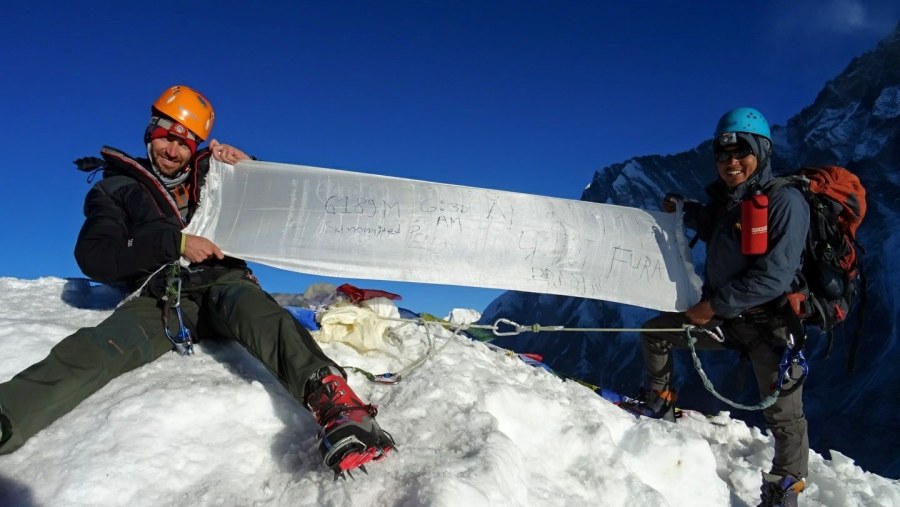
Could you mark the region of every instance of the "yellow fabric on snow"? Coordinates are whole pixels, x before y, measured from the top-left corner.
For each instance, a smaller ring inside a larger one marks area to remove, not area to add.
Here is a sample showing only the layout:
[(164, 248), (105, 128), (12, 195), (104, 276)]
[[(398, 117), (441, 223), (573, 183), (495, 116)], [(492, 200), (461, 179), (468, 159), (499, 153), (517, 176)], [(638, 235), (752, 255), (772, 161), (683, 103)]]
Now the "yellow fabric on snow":
[(319, 323), (321, 328), (315, 336), (317, 341), (325, 343), (332, 342), (339, 342), (344, 343), (362, 353), (376, 350), (397, 356), (400, 352), (400, 343), (390, 335), (389, 331), (401, 323), (397, 321), (385, 320), (379, 317), (399, 318), (399, 312), (392, 302), (385, 298), (375, 298), (361, 303), (362, 306), (346, 305), (333, 307), (319, 314)]

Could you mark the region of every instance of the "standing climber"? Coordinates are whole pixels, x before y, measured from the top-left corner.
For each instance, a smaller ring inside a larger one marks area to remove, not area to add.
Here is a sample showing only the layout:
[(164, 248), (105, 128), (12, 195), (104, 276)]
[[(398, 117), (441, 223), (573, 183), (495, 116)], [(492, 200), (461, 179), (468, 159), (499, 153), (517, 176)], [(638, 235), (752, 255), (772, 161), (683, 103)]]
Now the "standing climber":
[[(688, 323), (717, 332), (695, 332), (696, 348), (741, 351), (750, 359), (761, 395), (770, 396), (777, 390), (781, 373), (780, 362), (795, 341), (782, 303), (785, 295), (797, 289), (801, 283), (798, 278), (809, 225), (809, 206), (800, 191), (790, 186), (783, 186), (767, 194), (767, 225), (755, 227), (754, 232), (765, 233), (766, 248), (750, 254), (742, 244), (741, 203), (752, 198), (773, 178), (771, 165), (772, 147), (769, 125), (761, 113), (755, 109), (743, 107), (728, 112), (718, 121), (712, 146), (718, 178), (706, 188), (709, 199), (705, 205), (689, 201), (684, 203), (685, 225), (697, 231), (699, 238), (708, 244), (702, 300), (683, 313), (664, 313), (647, 321), (641, 339), (645, 371), (644, 385), (638, 402), (627, 408), (641, 415), (672, 420), (676, 394), (672, 384), (673, 366), (672, 349), (688, 347), (685, 332), (654, 332), (649, 330), (678, 328)], [(798, 493), (804, 489), (804, 479), (808, 473), (809, 443), (802, 399), (802, 384), (787, 392), (783, 392), (764, 412), (765, 421), (775, 440), (775, 452), (770, 471), (763, 473), (762, 506), (796, 506)], [(670, 195), (663, 202), (664, 211), (674, 212), (676, 198)]]

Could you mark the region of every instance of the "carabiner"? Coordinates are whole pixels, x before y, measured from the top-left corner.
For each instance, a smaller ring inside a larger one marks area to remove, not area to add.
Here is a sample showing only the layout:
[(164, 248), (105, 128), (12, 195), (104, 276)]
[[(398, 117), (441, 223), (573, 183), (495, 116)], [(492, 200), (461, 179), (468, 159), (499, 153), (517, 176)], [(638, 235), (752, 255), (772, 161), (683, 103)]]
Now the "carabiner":
[[(795, 351), (791, 348), (786, 348), (779, 366), (779, 375), (777, 385), (779, 389), (784, 389), (787, 382), (792, 381), (796, 383), (795, 387), (808, 376), (809, 368), (802, 350)], [(796, 377), (792, 375), (795, 367), (800, 369), (800, 375)]]
[[(517, 323), (508, 319), (504, 318), (500, 318), (495, 321), (493, 328), (493, 334), (498, 337), (507, 336), (515, 336), (521, 333), (525, 328)], [(499, 329), (499, 324), (505, 324), (510, 326), (514, 328), (514, 331), (502, 332)]]
[(181, 309), (180, 307), (174, 307), (176, 311), (176, 315), (178, 320), (179, 330), (178, 335), (174, 336), (169, 332), (168, 323), (164, 321), (164, 328), (167, 338), (172, 342), (179, 354), (183, 356), (188, 355), (193, 355), (194, 352), (190, 332), (184, 324)]

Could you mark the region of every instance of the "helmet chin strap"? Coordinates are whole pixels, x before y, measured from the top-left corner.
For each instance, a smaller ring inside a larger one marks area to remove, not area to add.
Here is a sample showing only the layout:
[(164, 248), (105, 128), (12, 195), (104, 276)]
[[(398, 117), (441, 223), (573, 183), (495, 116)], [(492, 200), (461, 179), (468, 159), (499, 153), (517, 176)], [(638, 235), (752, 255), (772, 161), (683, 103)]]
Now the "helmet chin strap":
[(156, 176), (164, 185), (167, 189), (171, 189), (183, 183), (188, 178), (189, 171), (184, 168), (180, 169), (178, 174), (173, 177), (166, 176), (160, 171), (156, 165), (154, 157), (151, 150), (151, 143), (147, 143), (146, 148), (152, 171)]

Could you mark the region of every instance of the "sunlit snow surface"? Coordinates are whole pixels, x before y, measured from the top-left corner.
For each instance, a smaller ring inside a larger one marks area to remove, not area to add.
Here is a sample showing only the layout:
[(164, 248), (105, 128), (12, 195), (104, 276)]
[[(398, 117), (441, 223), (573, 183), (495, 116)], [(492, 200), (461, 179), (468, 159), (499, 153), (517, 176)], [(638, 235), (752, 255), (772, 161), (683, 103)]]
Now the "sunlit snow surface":
[[(0, 457), (0, 505), (76, 506), (81, 505), (311, 505), (432, 505), (449, 506), (672, 505), (757, 505), (760, 472), (772, 457), (772, 438), (722, 413), (711, 419), (690, 412), (676, 424), (643, 419), (637, 420), (577, 383), (567, 382), (477, 342), (458, 337), (442, 348), (450, 332), (432, 331), (434, 355), (396, 385), (373, 384), (354, 372), (348, 381), (364, 400), (380, 405), (379, 423), (393, 434), (400, 450), (349, 481), (333, 481), (333, 474), (321, 465), (315, 441), (317, 427), (311, 417), (250, 355), (231, 342), (206, 341), (197, 347), (197, 355), (185, 359), (173, 353), (117, 379), (12, 454)], [(0, 278), (0, 382), (45, 356), (52, 345), (80, 327), (93, 325), (108, 315), (120, 295), (105, 287), (55, 278), (32, 280)], [(813, 452), (804, 506), (900, 506), (900, 483), (865, 472), (839, 453), (829, 462)], [(408, 324), (394, 331), (402, 340), (400, 359), (376, 351), (363, 355), (341, 343), (322, 344), (325, 351), (339, 363), (376, 373), (400, 371), (428, 353), (428, 336), (420, 325)], [(477, 312), (454, 311), (454, 321), (477, 318)]]

